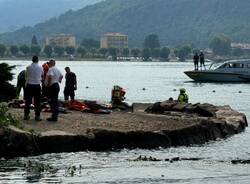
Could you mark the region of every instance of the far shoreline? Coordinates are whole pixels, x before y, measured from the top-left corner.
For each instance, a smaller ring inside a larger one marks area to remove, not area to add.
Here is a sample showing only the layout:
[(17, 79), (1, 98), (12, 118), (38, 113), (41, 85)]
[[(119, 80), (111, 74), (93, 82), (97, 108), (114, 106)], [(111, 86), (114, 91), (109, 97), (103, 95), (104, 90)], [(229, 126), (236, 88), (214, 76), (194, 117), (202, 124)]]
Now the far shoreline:
[[(54, 59), (57, 61), (70, 61), (75, 62), (73, 61), (82, 62), (80, 61), (87, 62), (115, 62), (132, 63), (136, 62), (145, 63), (188, 63), (193, 62), (192, 59), (188, 59), (184, 61), (180, 61), (175, 59), (172, 59), (165, 61), (158, 60), (146, 61), (135, 59), (137, 60), (109, 60), (105, 58), (79, 58), (77, 57), (73, 59), (68, 58), (64, 57), (53, 57), (49, 58), (45, 57), (39, 57), (39, 60), (42, 61), (48, 61), (53, 58)], [(30, 61), (32, 56), (28, 57), (18, 57), (20, 58), (13, 57), (15, 58), (8, 57), (0, 58), (0, 60), (1, 62), (6, 61)]]

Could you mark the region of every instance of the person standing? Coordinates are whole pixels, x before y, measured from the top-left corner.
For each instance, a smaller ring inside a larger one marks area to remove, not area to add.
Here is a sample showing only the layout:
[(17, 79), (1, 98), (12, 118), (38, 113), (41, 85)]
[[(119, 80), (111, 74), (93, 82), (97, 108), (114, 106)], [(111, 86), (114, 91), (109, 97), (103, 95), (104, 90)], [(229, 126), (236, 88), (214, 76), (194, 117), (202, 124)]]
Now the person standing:
[(202, 71), (202, 67), (204, 67), (204, 70), (206, 70), (205, 65), (205, 61), (204, 54), (202, 51), (199, 56), (200, 62), (200, 67)]
[(38, 61), (39, 61), (37, 56), (33, 56), (32, 60), (32, 64), (27, 67), (26, 70), (26, 79), (25, 98), (24, 118), (24, 120), (26, 120), (30, 119), (29, 112), (30, 114), (30, 106), (32, 102), (33, 97), (34, 98), (35, 118), (36, 121), (41, 121), (40, 114), (41, 109), (40, 105), (41, 97), (41, 83), (43, 75), (43, 69), (39, 64), (38, 66)]
[(77, 81), (75, 73), (71, 72), (70, 68), (69, 67), (65, 67), (66, 74), (65, 77), (66, 83), (65, 81), (64, 96), (65, 101), (68, 101), (69, 99), (69, 97), (70, 95), (70, 99), (73, 100), (75, 99), (75, 90), (77, 90)]
[(195, 69), (196, 70), (198, 70), (199, 56), (197, 52), (196, 52), (193, 58)]
[(42, 81), (42, 100), (46, 101), (48, 97), (48, 90), (45, 84), (46, 75), (47, 75), (49, 68), (49, 62), (45, 62), (42, 66), (43, 67), (44, 75)]
[(49, 62), (49, 68), (48, 72), (46, 76), (46, 86), (48, 87), (49, 93), (50, 105), (52, 113), (52, 116), (49, 118), (47, 118), (47, 121), (56, 121), (58, 120), (59, 108), (58, 97), (60, 89), (59, 83), (61, 83), (63, 76), (59, 69), (55, 66), (56, 64), (55, 60), (51, 59)]

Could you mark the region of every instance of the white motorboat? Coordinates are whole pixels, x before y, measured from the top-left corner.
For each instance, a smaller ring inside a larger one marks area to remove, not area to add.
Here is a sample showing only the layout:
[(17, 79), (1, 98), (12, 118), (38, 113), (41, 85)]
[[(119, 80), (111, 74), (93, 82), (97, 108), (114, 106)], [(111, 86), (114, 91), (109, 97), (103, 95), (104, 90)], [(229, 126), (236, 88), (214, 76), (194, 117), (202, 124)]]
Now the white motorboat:
[(215, 63), (212, 63), (209, 69), (207, 70), (203, 70), (185, 71), (184, 73), (192, 79), (196, 81), (203, 82), (250, 82), (250, 59), (243, 59), (241, 60), (229, 60), (215, 67)]

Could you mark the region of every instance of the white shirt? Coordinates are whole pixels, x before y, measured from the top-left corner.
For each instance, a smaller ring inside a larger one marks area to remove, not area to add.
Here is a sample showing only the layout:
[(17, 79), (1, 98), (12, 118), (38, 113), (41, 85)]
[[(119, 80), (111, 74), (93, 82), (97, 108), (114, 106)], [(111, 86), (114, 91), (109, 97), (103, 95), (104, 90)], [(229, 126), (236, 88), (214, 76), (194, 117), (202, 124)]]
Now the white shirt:
[(50, 68), (49, 68), (48, 72), (46, 76), (46, 84), (48, 81), (48, 76), (52, 77), (51, 78), (51, 85), (57, 83), (61, 82), (60, 80), (63, 76), (59, 69), (54, 66)]
[(38, 63), (33, 63), (26, 68), (26, 72), (27, 84), (30, 84), (37, 85), (41, 84), (43, 72), (43, 70), (42, 66), (38, 65)]

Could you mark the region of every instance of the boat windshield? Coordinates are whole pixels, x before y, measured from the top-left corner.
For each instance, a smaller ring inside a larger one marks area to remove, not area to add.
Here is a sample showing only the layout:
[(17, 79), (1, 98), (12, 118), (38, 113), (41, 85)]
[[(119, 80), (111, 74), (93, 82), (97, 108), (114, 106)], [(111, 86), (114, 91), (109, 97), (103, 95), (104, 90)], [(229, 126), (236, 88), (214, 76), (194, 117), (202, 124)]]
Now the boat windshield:
[(216, 62), (212, 62), (209, 67), (209, 70), (214, 70), (214, 69), (222, 67), (224, 64)]
[(244, 64), (242, 63), (225, 63), (217, 67), (218, 69), (221, 68), (219, 69), (226, 68), (244, 68)]

